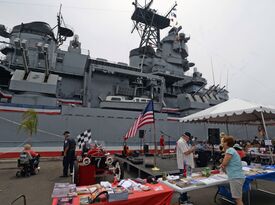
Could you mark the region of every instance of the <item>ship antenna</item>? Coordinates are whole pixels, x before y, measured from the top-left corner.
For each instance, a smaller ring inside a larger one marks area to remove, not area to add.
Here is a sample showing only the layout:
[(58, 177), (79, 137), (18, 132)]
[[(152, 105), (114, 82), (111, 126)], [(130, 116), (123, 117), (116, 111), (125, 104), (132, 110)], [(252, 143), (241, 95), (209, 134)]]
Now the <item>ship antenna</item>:
[(215, 86), (215, 78), (214, 74), (213, 61), (211, 56), (211, 65), (212, 71), (213, 83)]
[(59, 13), (58, 11), (57, 20), (57, 27), (58, 29), (56, 39), (59, 41), (60, 40), (59, 37), (60, 39), (59, 32), (61, 24), (61, 22), (60, 18), (61, 14), (62, 4), (60, 4)]
[(175, 3), (171, 9), (169, 10), (165, 16), (166, 17), (168, 17), (171, 13), (172, 11), (176, 10), (177, 2), (175, 0)]
[(226, 88), (228, 92), (228, 88), (229, 84), (228, 85), (229, 81), (229, 70), (227, 68), (227, 77)]
[(222, 72), (220, 72), (220, 76), (219, 83), (221, 85), (222, 76)]
[[(57, 36), (56, 34), (57, 47), (58, 47), (63, 44), (63, 43), (66, 39), (68, 37), (72, 37), (74, 34), (72, 30), (66, 27), (65, 22), (64, 20), (61, 12), (62, 4), (60, 4), (59, 13), (58, 11), (57, 18), (57, 24), (56, 26), (52, 28), (52, 30), (57, 27)], [(63, 21), (64, 26), (63, 28), (62, 23)]]

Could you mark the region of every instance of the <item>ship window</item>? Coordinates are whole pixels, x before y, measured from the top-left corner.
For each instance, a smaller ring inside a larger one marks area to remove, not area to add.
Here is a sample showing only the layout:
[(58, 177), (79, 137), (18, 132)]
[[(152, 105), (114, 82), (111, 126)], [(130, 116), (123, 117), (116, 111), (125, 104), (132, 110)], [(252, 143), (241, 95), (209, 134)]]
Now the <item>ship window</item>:
[(58, 53), (57, 56), (56, 61), (59, 63), (63, 63), (63, 58), (64, 60), (65, 54), (63, 53)]
[(141, 99), (141, 102), (147, 102), (147, 100), (143, 99)]
[(121, 101), (121, 98), (113, 97), (110, 99), (113, 101)]

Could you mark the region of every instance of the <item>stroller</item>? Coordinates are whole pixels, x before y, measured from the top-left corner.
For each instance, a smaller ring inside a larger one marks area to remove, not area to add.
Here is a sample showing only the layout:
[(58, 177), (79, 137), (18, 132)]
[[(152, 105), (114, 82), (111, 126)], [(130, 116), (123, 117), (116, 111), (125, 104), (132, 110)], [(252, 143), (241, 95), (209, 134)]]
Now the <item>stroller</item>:
[(16, 176), (18, 177), (23, 176), (27, 176), (34, 175), (38, 174), (39, 170), (38, 164), (39, 166), (39, 161), (40, 155), (36, 156), (37, 157), (33, 157), (27, 152), (24, 151), (20, 153), (20, 156), (18, 160), (18, 164), (17, 165), (20, 170), (16, 172)]

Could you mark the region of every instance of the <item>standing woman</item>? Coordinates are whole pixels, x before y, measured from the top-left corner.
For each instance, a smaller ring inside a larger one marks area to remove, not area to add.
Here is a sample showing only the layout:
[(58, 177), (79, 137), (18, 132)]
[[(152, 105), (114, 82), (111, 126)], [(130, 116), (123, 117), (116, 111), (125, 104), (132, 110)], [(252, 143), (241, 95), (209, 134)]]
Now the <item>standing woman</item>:
[(245, 177), (244, 173), (243, 173), (241, 160), (239, 155), (235, 149), (234, 150), (233, 146), (235, 142), (232, 136), (225, 136), (223, 139), (223, 147), (225, 151), (225, 156), (220, 167), (226, 170), (226, 174), (227, 174), (230, 181), (229, 183), (230, 185), (230, 189), (232, 196), (235, 200), (236, 201), (236, 205), (243, 205), (242, 198), (242, 188), (244, 183)]

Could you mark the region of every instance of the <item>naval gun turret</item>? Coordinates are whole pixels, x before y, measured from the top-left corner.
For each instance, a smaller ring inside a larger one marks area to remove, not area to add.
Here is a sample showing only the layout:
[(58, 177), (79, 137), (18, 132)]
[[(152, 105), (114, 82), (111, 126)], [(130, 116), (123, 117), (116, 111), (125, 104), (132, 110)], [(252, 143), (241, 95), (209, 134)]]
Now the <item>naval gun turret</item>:
[(13, 94), (10, 98), (11, 103), (15, 103), (35, 105), (39, 105), (56, 106), (58, 102), (57, 98), (58, 96), (58, 83), (62, 78), (56, 73), (57, 57), (57, 51), (59, 47), (67, 37), (71, 37), (73, 33), (71, 30), (61, 25), (61, 19), (63, 19), (59, 11), (58, 17), (57, 32), (56, 37), (52, 29), (47, 23), (38, 21), (27, 23), (22, 23), (19, 25), (13, 27), (9, 33), (3, 25), (0, 26), (0, 34), (1, 36), (9, 39), (9, 42), (2, 42), (5, 46), (1, 47), (1, 52), (4, 56), (0, 65), (0, 70), (1, 74), (6, 73), (11, 73), (10, 77), (2, 84), (1, 82), (1, 91), (6, 89)]

